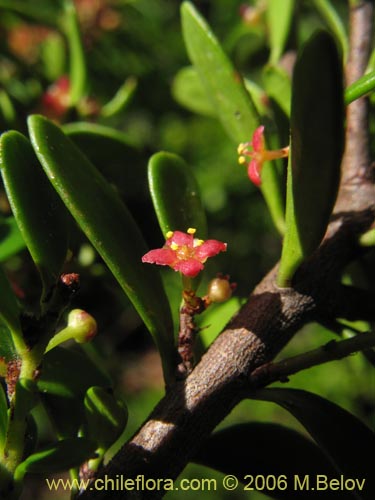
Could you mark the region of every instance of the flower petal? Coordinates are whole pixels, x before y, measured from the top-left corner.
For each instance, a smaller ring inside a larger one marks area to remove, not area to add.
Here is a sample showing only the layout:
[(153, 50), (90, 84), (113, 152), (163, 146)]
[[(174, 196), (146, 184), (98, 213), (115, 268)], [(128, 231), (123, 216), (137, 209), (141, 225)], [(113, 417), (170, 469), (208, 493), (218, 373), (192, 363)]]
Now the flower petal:
[(161, 249), (156, 249), (152, 250), (145, 254), (142, 258), (142, 263), (151, 263), (161, 265), (171, 265), (175, 262), (177, 257), (175, 251), (169, 248), (163, 248)]
[(172, 243), (178, 246), (187, 246), (192, 248), (193, 246), (194, 236), (191, 234), (184, 233), (180, 231), (174, 231), (172, 237), (168, 239), (167, 240), (166, 244), (170, 247)]
[(221, 242), (217, 240), (206, 240), (201, 246), (196, 247), (195, 254), (195, 258), (199, 259), (201, 262), (205, 262), (206, 258), (212, 257), (216, 255), (220, 252), (226, 251), (227, 246), (226, 243)]
[(248, 174), (249, 178), (255, 185), (259, 187), (261, 185), (261, 181), (260, 172), (261, 165), (257, 160), (253, 160), (249, 163), (248, 168)]
[(262, 125), (257, 128), (253, 134), (252, 140), (251, 142), (254, 152), (259, 152), (263, 151), (265, 146), (264, 135), (264, 126)]
[(173, 266), (172, 266), (175, 271), (179, 271), (183, 274), (192, 278), (193, 278), (198, 275), (200, 271), (202, 271), (204, 267), (202, 263), (195, 259), (191, 258), (189, 259), (184, 260), (176, 262)]

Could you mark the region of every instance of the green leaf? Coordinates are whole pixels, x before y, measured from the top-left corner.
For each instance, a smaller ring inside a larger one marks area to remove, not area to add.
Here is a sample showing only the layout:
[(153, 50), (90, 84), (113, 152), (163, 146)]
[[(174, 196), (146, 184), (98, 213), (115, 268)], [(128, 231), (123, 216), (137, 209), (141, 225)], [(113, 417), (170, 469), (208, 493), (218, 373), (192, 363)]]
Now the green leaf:
[(109, 448), (120, 436), (124, 430), (127, 423), (128, 415), (126, 407), (120, 401), (116, 400), (112, 393), (101, 387), (91, 387), (87, 392), (84, 400), (86, 420), (87, 424), (85, 428), (85, 435), (97, 442), (99, 447), (105, 450)]
[[(172, 85), (172, 93), (177, 102), (188, 109), (196, 113), (212, 117), (217, 117), (217, 112), (213, 105), (212, 100), (208, 97), (204, 87), (197, 71), (194, 67), (188, 66), (180, 70), (176, 75)], [(252, 81), (244, 78), (244, 85), (252, 99), (255, 107), (259, 114), (266, 114), (267, 109), (263, 102), (264, 95), (264, 91)]]
[(38, 381), (38, 388), (42, 401), (57, 429), (60, 436), (74, 436), (83, 422), (84, 412), (83, 402), (86, 391), (92, 386), (111, 387), (112, 383), (109, 377), (86, 356), (75, 350), (57, 347), (45, 354), (42, 366), (41, 375)]
[(229, 136), (237, 143), (246, 141), (259, 123), (259, 117), (249, 95), (244, 86), (241, 76), (237, 73), (206, 22), (190, 2), (183, 2), (181, 10), (183, 34), (185, 43), (189, 57), (198, 73), (208, 96), (221, 121)]
[(24, 240), (14, 217), (10, 216), (11, 217), (2, 218), (0, 215), (0, 262), (4, 261), (11, 257), (26, 247)]
[(14, 216), (33, 259), (39, 270), (46, 292), (54, 285), (61, 271), (67, 252), (67, 213), (61, 201), (46, 178), (30, 143), (23, 135), (15, 131), (10, 131), (3, 134), (0, 139), (0, 160), (4, 184)]
[[(331, 479), (335, 474), (335, 470), (325, 455), (313, 442), (294, 430), (276, 424), (252, 422), (229, 427), (215, 433), (207, 440), (194, 458), (194, 462), (220, 471), (225, 474), (235, 475), (241, 482), (253, 488), (260, 487), (263, 493), (272, 498), (291, 500), (306, 500), (306, 492), (294, 487), (295, 475), (303, 480), (306, 475), (310, 476), (311, 482), (318, 474), (326, 475)], [(318, 500), (322, 498), (322, 491), (313, 492), (309, 491), (308, 498), (312, 500)], [(254, 478), (258, 476), (267, 480), (258, 485), (250, 484), (251, 479), (250, 475)], [(353, 497), (342, 492), (340, 499), (353, 499)]]
[(60, 347), (56, 347), (44, 356), (41, 374), (38, 380), (38, 388), (41, 393), (57, 395), (68, 398), (78, 397), (82, 399), (89, 388), (94, 385), (98, 386), (107, 387), (111, 387), (111, 379), (101, 370), (86, 356), (75, 350), (71, 350)]
[(267, 65), (263, 71), (263, 79), (265, 88), (267, 95), (273, 99), (280, 107), (288, 117), (290, 116), (291, 96), (291, 83), (289, 75), (287, 74), (285, 70), (278, 66), (272, 65)]
[(208, 97), (201, 80), (195, 68), (191, 66), (180, 69), (174, 79), (172, 86), (172, 95), (179, 104), (196, 113), (212, 117), (216, 117), (217, 114), (211, 100)]
[(282, 56), (289, 33), (295, 5), (295, 0), (273, 0), (267, 3), (266, 16), (269, 34), (269, 41), (271, 50), (269, 60), (271, 64), (276, 64)]
[(7, 127), (12, 126), (12, 125), (15, 121), (16, 117), (16, 112), (11, 99), (10, 98), (7, 92), (1, 89), (0, 92), (0, 116), (4, 121)]
[(348, 104), (361, 97), (362, 97), (371, 92), (375, 89), (375, 70), (358, 79), (345, 90), (345, 103)]
[(57, 32), (52, 32), (43, 42), (41, 46), (41, 58), (43, 65), (43, 70), (44, 74), (49, 81), (53, 82), (63, 75), (66, 62), (66, 56), (65, 41), (61, 34)]
[(7, 399), (2, 385), (0, 385), (0, 453), (2, 453), (5, 441), (7, 428), (8, 426), (8, 408)]
[(294, 389), (273, 388), (256, 391), (255, 399), (275, 402), (293, 414), (302, 424), (324, 452), (328, 455), (337, 470), (346, 477), (355, 478), (359, 480), (365, 479), (365, 486), (363, 491), (356, 490), (360, 499), (369, 500), (374, 499), (375, 487), (375, 481), (372, 462), (369, 458), (373, 454), (375, 447), (375, 434), (359, 420), (347, 411), (327, 400), (319, 396), (306, 391)]
[(17, 352), (14, 345), (13, 341), (12, 336), (9, 330), (5, 325), (0, 323), (0, 372), (1, 376), (5, 377), (7, 368), (6, 363), (12, 360), (17, 356)]
[(95, 457), (95, 443), (84, 438), (70, 438), (59, 441), (55, 444), (48, 447), (43, 450), (31, 455), (16, 467), (14, 476), (16, 481), (21, 481), (26, 473), (52, 473), (67, 470), (79, 466), (90, 458)]
[(294, 273), (300, 264), (318, 247), (325, 233), (336, 198), (340, 179), (340, 169), (344, 140), (343, 87), (342, 65), (333, 37), (325, 32), (318, 32), (307, 42), (298, 58), (294, 71), (291, 116), (291, 152), (289, 156), (286, 217), (287, 230), (284, 241), (278, 279), (279, 286), (289, 286)]
[(68, 136), (102, 174), (102, 175), (114, 185), (120, 194), (124, 194), (127, 199), (137, 197), (143, 194), (145, 189), (146, 175), (146, 167), (138, 149), (134, 146), (124, 133), (109, 127), (92, 123), (84, 122), (75, 122), (63, 126), (63, 130)]
[(137, 79), (134, 77), (128, 77), (123, 84), (118, 90), (112, 99), (108, 102), (101, 108), (100, 115), (106, 118), (115, 116), (121, 112), (123, 112), (131, 101), (133, 97), (137, 87)]
[(34, 115), (29, 118), (29, 128), (33, 145), (48, 177), (71, 213), (114, 275), (117, 280), (132, 302), (152, 334), (161, 354), (166, 379), (171, 380), (175, 359), (172, 319), (168, 303), (159, 274), (152, 266), (142, 265), (141, 258), (148, 249), (136, 224), (125, 206), (109, 184), (59, 127), (42, 116)]
[(70, 86), (70, 105), (74, 106), (86, 95), (87, 87), (87, 72), (84, 47), (83, 47), (76, 9), (72, 0), (64, 0), (64, 11), (63, 26), (68, 42), (69, 48), (70, 72), (69, 70)]
[(152, 199), (161, 230), (164, 236), (169, 231), (179, 230), (184, 232), (190, 227), (197, 228), (197, 237), (205, 239), (207, 235), (207, 230), (206, 219), (199, 193), (199, 188), (192, 171), (184, 161), (178, 156), (174, 154), (165, 152), (159, 152), (152, 156), (149, 162), (148, 171), (149, 186)]
[(331, 30), (337, 41), (340, 45), (343, 53), (343, 59), (346, 60), (348, 52), (348, 37), (345, 29), (343, 25), (342, 21), (333, 6), (332, 2), (328, 0), (312, 0), (317, 10), (325, 21), (330, 30)]
[(1, 266), (0, 267), (0, 321), (4, 322), (11, 331), (19, 334), (21, 331), (21, 327), (19, 317), (20, 312), (18, 304), (16, 298), (8, 280)]
[[(232, 139), (237, 143), (246, 142), (250, 140), (253, 133), (259, 125), (259, 116), (249, 94), (246, 90), (242, 78), (234, 68), (211, 30), (205, 21), (190, 2), (183, 2), (181, 10), (183, 34), (188, 55), (200, 77), (208, 98), (211, 102), (224, 128)], [(283, 231), (284, 210), (283, 191), (278, 172), (271, 164), (267, 163), (263, 167), (262, 176), (263, 180), (262, 191), (275, 224), (279, 231)]]
[(238, 297), (233, 297), (224, 303), (216, 305), (214, 304), (209, 307), (205, 312), (197, 317), (198, 326), (201, 330), (199, 334), (203, 344), (207, 349), (229, 321), (240, 308), (240, 302)]

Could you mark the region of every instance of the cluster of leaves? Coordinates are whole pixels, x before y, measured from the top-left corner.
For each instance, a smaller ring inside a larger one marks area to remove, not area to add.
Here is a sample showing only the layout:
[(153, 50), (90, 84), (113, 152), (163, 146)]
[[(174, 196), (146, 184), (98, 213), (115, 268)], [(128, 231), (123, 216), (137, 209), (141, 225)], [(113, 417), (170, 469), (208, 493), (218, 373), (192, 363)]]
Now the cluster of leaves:
[[(34, 36), (33, 53), (20, 63), (21, 54), (4, 47), (1, 76), (0, 113), (4, 132), (0, 139), (0, 159), (5, 192), (13, 214), (3, 219), (0, 260), (5, 263), (26, 246), (43, 284), (36, 305), (16, 297), (4, 271), (0, 275), (1, 294), (0, 309), (1, 328), (0, 371), (8, 386), (8, 398), (0, 387), (0, 449), (4, 464), (0, 474), (0, 489), (18, 495), (25, 472), (51, 472), (70, 469), (72, 477), (78, 477), (78, 467), (87, 460), (90, 471), (97, 470), (106, 452), (126, 427), (127, 411), (112, 393), (110, 378), (87, 353), (60, 347), (55, 339), (79, 338), (79, 332), (70, 326), (56, 333), (69, 302), (61, 285), (61, 273), (74, 267), (70, 254), (88, 240), (109, 270), (152, 335), (161, 357), (165, 382), (172, 385), (176, 370), (175, 331), (177, 305), (181, 298), (169, 277), (166, 284), (174, 290), (167, 294), (158, 271), (140, 262), (153, 236), (145, 227), (144, 214), (132, 209), (135, 197), (145, 194), (146, 173), (138, 141), (145, 131), (138, 113), (126, 112), (132, 98), (136, 99), (136, 79), (147, 81), (153, 61), (137, 27), (155, 34), (155, 55), (165, 54), (160, 28), (173, 12), (162, 2), (134, 2), (122, 7), (103, 0), (97, 18), (111, 22), (84, 24), (78, 1), (40, 2), (33, 8), (25, 1), (0, 1), (3, 31), (8, 35), (27, 20)], [(334, 35), (321, 31), (311, 36), (304, 35), (292, 79), (280, 61), (297, 28), (292, 21), (299, 7), (291, 0), (273, 0), (266, 6), (252, 5), (255, 22), (239, 18), (227, 44), (238, 61), (249, 58), (249, 38), (260, 54), (268, 46), (260, 74), (244, 79), (237, 71), (203, 17), (190, 2), (181, 4), (182, 32), (191, 66), (180, 69), (174, 79), (172, 93), (180, 104), (207, 117), (202, 123), (210, 130), (212, 116), (223, 125), (221, 154), (246, 140), (259, 125), (266, 123), (266, 142), (277, 148), (290, 141), (291, 147), (286, 182), (282, 160), (275, 166), (268, 162), (263, 166), (261, 190), (277, 231), (284, 237), (278, 281), (280, 287), (289, 287), (298, 268), (317, 248), (325, 233), (338, 190), (344, 131), (344, 105), (373, 89), (373, 73), (344, 91), (342, 70), (348, 42), (339, 16), (328, 1), (312, 1), (308, 12), (319, 13)], [(249, 423), (217, 432), (195, 460), (199, 463), (243, 477), (249, 469), (260, 474), (320, 473), (331, 477), (335, 472), (353, 477), (372, 477), (364, 450), (373, 450), (374, 436), (366, 426), (348, 412), (318, 396), (305, 391), (276, 388), (257, 393), (256, 398), (278, 403), (300, 421), (317, 444), (281, 426)], [(151, 198), (162, 233), (194, 227), (199, 237), (206, 238), (205, 181), (202, 200), (192, 168), (175, 153), (157, 152), (148, 162), (148, 182)], [(37, 449), (37, 430), (32, 411), (40, 403), (47, 411), (54, 426), (54, 441), (46, 450)], [(214, 310), (209, 321), (218, 326), (239, 307), (239, 300), (233, 299), (220, 310)], [(288, 443), (289, 456), (310, 457), (304, 466), (284, 460), (286, 456), (272, 453), (275, 443)], [(237, 448), (240, 441), (247, 450), (249, 442), (260, 443), (256, 464)], [(124, 117), (139, 124), (127, 135), (123, 130)], [(227, 2), (218, 2), (213, 10), (219, 18), (227, 9)], [(127, 16), (132, 29), (117, 29), (122, 16)], [(217, 179), (212, 168), (205, 177), (210, 189)], [(117, 93), (108, 79), (120, 80), (126, 76)], [(268, 491), (272, 498), (285, 498), (285, 491)], [(67, 73), (69, 86), (61, 86), (61, 78)], [(250, 183), (242, 192), (256, 194)], [(368, 488), (361, 498), (371, 498)], [(84, 56), (91, 46), (92, 58)], [(54, 91), (46, 87), (56, 81)], [(193, 152), (186, 159), (195, 160)]]

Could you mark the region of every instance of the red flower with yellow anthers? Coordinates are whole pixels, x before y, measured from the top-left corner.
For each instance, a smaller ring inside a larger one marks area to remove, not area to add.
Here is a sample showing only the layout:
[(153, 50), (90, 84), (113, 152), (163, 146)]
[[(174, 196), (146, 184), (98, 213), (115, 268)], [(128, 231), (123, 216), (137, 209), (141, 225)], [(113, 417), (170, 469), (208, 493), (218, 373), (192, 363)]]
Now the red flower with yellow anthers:
[[(247, 157), (252, 160), (248, 163), (248, 175), (250, 179), (255, 185), (260, 186), (261, 182), (261, 169), (265, 161), (288, 157), (289, 153), (289, 146), (283, 148), (278, 150), (269, 150), (265, 149), (264, 126), (259, 126), (254, 133), (251, 142), (241, 143), (238, 147), (239, 163), (244, 165), (247, 161)], [(252, 151), (247, 148), (251, 147)]]
[(166, 242), (163, 248), (152, 250), (145, 254), (142, 258), (142, 263), (151, 263), (161, 265), (166, 265), (188, 277), (193, 278), (199, 274), (204, 268), (204, 264), (208, 258), (212, 257), (225, 250), (226, 252), (227, 244), (216, 240), (201, 240), (194, 237), (196, 229), (190, 227), (186, 233), (179, 231), (169, 231), (166, 236)]

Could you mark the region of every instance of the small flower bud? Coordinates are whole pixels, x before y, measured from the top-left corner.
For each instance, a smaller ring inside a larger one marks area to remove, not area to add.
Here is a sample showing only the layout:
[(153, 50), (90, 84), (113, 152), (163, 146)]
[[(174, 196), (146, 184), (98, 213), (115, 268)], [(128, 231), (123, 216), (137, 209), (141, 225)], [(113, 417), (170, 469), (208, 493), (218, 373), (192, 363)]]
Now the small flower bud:
[(221, 303), (226, 301), (232, 296), (233, 287), (230, 283), (228, 279), (224, 278), (219, 278), (219, 277), (210, 281), (208, 288), (207, 296), (210, 302), (217, 303)]
[(73, 339), (78, 343), (82, 343), (89, 342), (97, 333), (97, 324), (94, 318), (90, 314), (83, 310), (79, 309), (73, 309), (68, 316), (68, 323), (66, 327), (51, 338), (46, 348), (45, 352), (47, 352), (64, 342)]
[(80, 309), (74, 309), (69, 313), (68, 318), (68, 328), (74, 329), (74, 339), (79, 343), (84, 343), (89, 341), (96, 335), (97, 331), (97, 324), (94, 318), (89, 314), (85, 311)]

